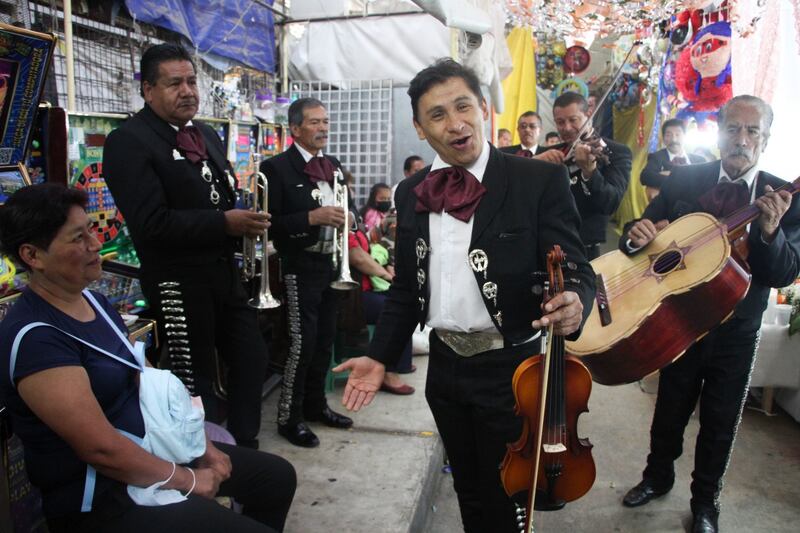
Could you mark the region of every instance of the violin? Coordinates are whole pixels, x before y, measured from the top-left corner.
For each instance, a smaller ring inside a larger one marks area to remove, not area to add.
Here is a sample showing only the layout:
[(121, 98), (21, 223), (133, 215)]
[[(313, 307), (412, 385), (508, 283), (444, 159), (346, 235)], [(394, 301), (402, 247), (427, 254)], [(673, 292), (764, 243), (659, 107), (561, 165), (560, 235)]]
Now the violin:
[[(507, 495), (518, 504), (518, 524), (525, 533), (533, 533), (533, 510), (556, 510), (586, 494), (594, 483), (596, 472), (589, 440), (577, 437), (577, 422), (580, 414), (588, 411), (588, 401), (592, 384), (591, 374), (579, 359), (565, 354), (565, 340), (563, 336), (554, 335), (552, 323), (543, 334), (541, 352), (523, 361), (515, 371), (512, 382), (516, 402), (515, 413), (523, 418), (523, 430), (519, 439), (509, 445), (501, 467), (501, 480)], [(564, 290), (562, 267), (566, 256), (557, 244), (547, 255), (548, 280), (545, 284), (545, 303)]]
[(577, 183), (580, 176), (581, 170), (576, 162), (575, 155), (575, 149), (580, 143), (589, 147), (591, 154), (595, 159), (598, 165), (606, 165), (610, 164), (610, 151), (608, 147), (601, 137), (595, 132), (593, 128), (586, 129), (587, 125), (591, 124), (592, 118), (590, 115), (581, 129), (575, 141), (571, 142), (564, 142), (551, 146), (550, 149), (556, 149), (560, 151), (564, 154), (564, 158), (563, 163), (568, 169), (571, 185)]

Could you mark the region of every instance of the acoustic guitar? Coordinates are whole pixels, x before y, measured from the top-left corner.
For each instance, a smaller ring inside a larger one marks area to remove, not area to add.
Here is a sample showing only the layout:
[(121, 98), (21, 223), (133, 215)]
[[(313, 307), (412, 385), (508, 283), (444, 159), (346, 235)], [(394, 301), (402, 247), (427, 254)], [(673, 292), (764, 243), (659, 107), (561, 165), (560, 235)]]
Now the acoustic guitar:
[[(594, 381), (606, 385), (617, 385), (636, 381), (676, 360), (694, 343), (730, 316), (749, 288), (750, 276), (744, 253), (737, 251), (746, 240), (745, 227), (759, 216), (760, 210), (752, 204), (737, 211), (721, 221), (706, 213), (692, 213), (675, 220), (660, 232), (645, 248), (630, 256), (618, 251), (608, 253), (590, 262), (597, 275), (597, 291), (593, 307), (578, 340), (566, 343), (567, 352), (578, 357), (590, 369)], [(800, 190), (800, 178), (779, 188), (794, 194)]]

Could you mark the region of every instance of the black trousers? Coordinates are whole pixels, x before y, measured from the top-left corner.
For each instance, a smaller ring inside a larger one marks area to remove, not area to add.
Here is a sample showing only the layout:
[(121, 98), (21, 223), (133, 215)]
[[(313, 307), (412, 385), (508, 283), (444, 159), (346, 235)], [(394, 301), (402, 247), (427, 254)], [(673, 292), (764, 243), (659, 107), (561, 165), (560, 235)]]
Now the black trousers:
[(219, 356), (227, 364), (228, 429), (240, 445), (257, 446), (257, 436), (260, 429), (262, 390), (268, 362), (268, 350), (257, 323), (257, 312), (246, 304), (248, 297), (241, 283), (238, 270), (231, 260), (220, 260), (218, 264), (173, 272), (159, 272), (156, 276), (142, 275), (142, 286), (159, 326), (160, 337), (166, 346), (172, 370), (193, 393), (200, 394), (203, 399), (208, 421), (221, 422), (221, 413), (212, 387), (217, 373), (215, 356)]
[(183, 502), (164, 506), (150, 507), (138, 506), (128, 496), (123, 484), (106, 492), (95, 500), (92, 511), (88, 513), (77, 513), (66, 517), (48, 518), (48, 525), (51, 533), (140, 533), (146, 531), (154, 533), (166, 532), (219, 533), (235, 532), (248, 533), (265, 533), (282, 531), (294, 495), (296, 484), (295, 470), (290, 463), (278, 456), (245, 448), (218, 443), (214, 443), (219, 449), (230, 456), (232, 467), (231, 477), (220, 485), (218, 496), (230, 496), (243, 506), (242, 514), (237, 514), (213, 500), (193, 495)]
[(336, 317), (338, 302), (338, 292), (329, 286), (335, 278), (330, 255), (304, 252), (282, 257), (287, 303), (287, 308), (290, 342), (289, 353), (286, 361), (278, 407), (278, 423), (282, 425), (293, 425), (303, 421), (305, 417), (318, 415), (327, 405), (324, 388), (326, 375), (329, 368), (336, 331)]
[(470, 357), (459, 356), (443, 343), (434, 332), (430, 338), (429, 366), (426, 387), (426, 396), (449, 459), (465, 532), (470, 533), (502, 532), (517, 533), (514, 502), (506, 495), (501, 483), (499, 467), (506, 453), (506, 445), (519, 439), (523, 426), (522, 419), (514, 414), (515, 401), (512, 388), (512, 377), (519, 364), (539, 351), (539, 340), (523, 346), (490, 351)]
[(761, 319), (739, 319), (735, 317), (716, 328), (694, 345), (679, 359), (661, 371), (655, 411), (651, 429), (650, 451), (643, 477), (663, 486), (671, 486), (674, 480), (673, 462), (682, 454), (684, 430), (699, 398), (700, 402), (700, 428), (695, 447), (695, 466), (692, 475), (692, 508), (707, 507), (719, 508), (718, 500), (746, 397), (755, 356), (755, 350)]

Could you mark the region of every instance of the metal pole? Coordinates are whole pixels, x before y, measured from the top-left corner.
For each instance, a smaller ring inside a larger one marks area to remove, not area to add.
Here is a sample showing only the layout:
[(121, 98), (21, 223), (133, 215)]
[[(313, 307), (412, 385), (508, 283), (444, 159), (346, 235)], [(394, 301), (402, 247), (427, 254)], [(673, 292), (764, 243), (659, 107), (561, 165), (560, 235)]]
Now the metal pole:
[(75, 104), (75, 87), (74, 64), (73, 44), (72, 19), (71, 0), (64, 0), (64, 20), (65, 52), (66, 74), (67, 108), (68, 113), (76, 111)]

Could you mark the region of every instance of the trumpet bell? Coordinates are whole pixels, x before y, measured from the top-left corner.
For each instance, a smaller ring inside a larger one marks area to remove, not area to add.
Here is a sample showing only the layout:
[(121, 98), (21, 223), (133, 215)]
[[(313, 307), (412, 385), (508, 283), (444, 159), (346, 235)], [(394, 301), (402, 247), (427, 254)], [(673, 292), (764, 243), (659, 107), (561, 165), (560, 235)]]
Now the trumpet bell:
[(351, 290), (355, 289), (360, 285), (352, 279), (338, 279), (330, 283), (330, 287), (336, 290)]
[(281, 302), (275, 298), (274, 298), (272, 294), (268, 292), (259, 292), (256, 297), (251, 298), (248, 302), (248, 305), (252, 308), (258, 309), (260, 310), (277, 308), (281, 306)]

